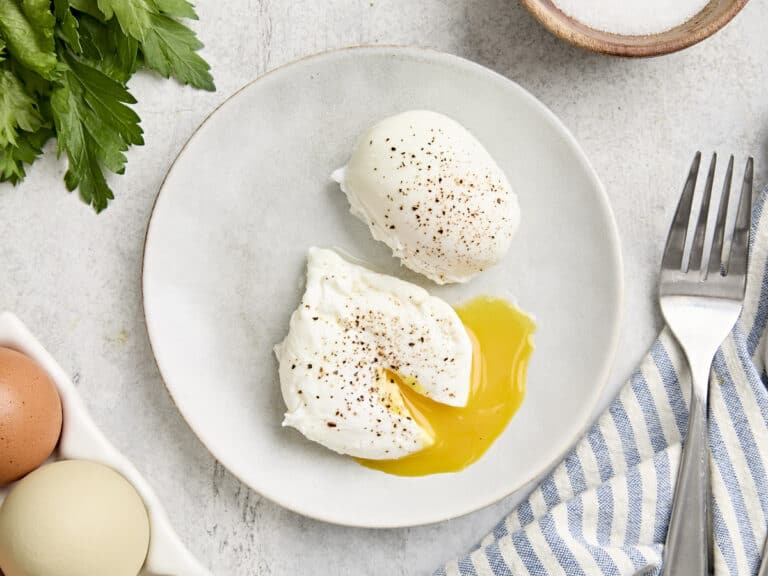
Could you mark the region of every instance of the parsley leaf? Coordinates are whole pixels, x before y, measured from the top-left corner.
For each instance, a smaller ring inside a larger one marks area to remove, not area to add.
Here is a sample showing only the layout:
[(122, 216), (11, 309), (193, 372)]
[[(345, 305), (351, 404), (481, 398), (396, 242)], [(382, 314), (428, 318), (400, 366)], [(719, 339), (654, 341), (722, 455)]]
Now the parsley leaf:
[(125, 86), (138, 67), (149, 68), (168, 78), (206, 90), (215, 90), (209, 66), (198, 53), (202, 45), (195, 33), (177, 19), (198, 19), (191, 0), (0, 0), (0, 182), (18, 183), (25, 175), (25, 166), (32, 163), (40, 154), (44, 143), (52, 136), (58, 139), (58, 154), (66, 154), (69, 166), (64, 178), (68, 190), (79, 188), (81, 198), (100, 212), (114, 196), (105, 177), (105, 170), (120, 174), (125, 172), (126, 152), (132, 145), (144, 144), (139, 118), (130, 106), (135, 101)]
[(211, 75), (209, 65), (195, 52), (203, 46), (193, 31), (169, 17), (164, 15), (152, 15), (152, 26), (140, 47), (146, 66), (156, 71), (166, 78), (172, 76), (180, 82), (202, 89), (215, 92), (215, 86)]
[(97, 4), (97, 0), (69, 0), (70, 6), (78, 11), (89, 15), (102, 21), (104, 17)]
[(127, 105), (136, 101), (123, 86), (100, 71), (65, 54), (63, 60), (61, 83), (52, 91), (51, 102), (60, 151), (66, 152), (70, 165), (64, 179), (69, 191), (79, 187), (81, 198), (99, 212), (107, 207), (108, 201), (114, 197), (104, 177), (103, 166), (114, 173), (123, 173), (126, 160), (124, 153), (131, 144), (142, 144), (143, 140), (138, 115)]
[(13, 58), (9, 58), (7, 62), (10, 69), (24, 86), (28, 94), (36, 98), (38, 105), (42, 111), (48, 108), (48, 102), (47, 98), (50, 94), (52, 85), (51, 81), (45, 79), (35, 72), (26, 68)]
[(0, 67), (0, 147), (10, 146), (16, 146), (19, 130), (34, 132), (43, 124), (43, 118), (38, 109), (35, 101), (26, 91), (22, 83), (14, 73), (6, 67)]
[(53, 33), (53, 24), (46, 14), (52, 16), (49, 9), (43, 6), (38, 2), (26, 2), (22, 5), (21, 0), (1, 0), (0, 5), (0, 34), (7, 44), (8, 52), (26, 67), (48, 79), (52, 79), (57, 63), (57, 59), (54, 48)]
[(142, 41), (145, 39), (147, 32), (151, 27), (151, 15), (156, 12), (151, 0), (97, 0), (98, 9), (104, 14), (105, 19), (108, 20), (115, 16), (124, 32), (136, 39)]
[(187, 0), (96, 0), (98, 7), (108, 21), (115, 17), (124, 33), (140, 42), (140, 49), (145, 66), (154, 70), (166, 78), (173, 77), (181, 83), (211, 91), (216, 90), (207, 63), (195, 52), (204, 46), (197, 38), (194, 32), (170, 16), (197, 17), (193, 7)]
[(50, 9), (50, 0), (22, 0), (22, 11), (32, 26), (39, 31), (44, 47), (51, 52), (54, 48), (54, 27), (56, 20)]
[(124, 34), (118, 23), (113, 19), (103, 24), (89, 16), (85, 15), (80, 18), (81, 34), (83, 49), (82, 58), (90, 65), (98, 69), (111, 78), (124, 85), (135, 71), (138, 65), (138, 41), (131, 37)]
[(26, 174), (24, 164), (31, 165), (42, 152), (42, 147), (49, 138), (53, 136), (53, 130), (46, 125), (34, 132), (20, 132), (16, 146), (8, 145), (0, 148), (0, 182), (10, 182), (15, 185), (23, 179)]
[(74, 51), (79, 53), (82, 49), (80, 43), (78, 30), (79, 26), (78, 22), (70, 10), (70, 5), (69, 0), (53, 0), (55, 17), (60, 24), (57, 30), (57, 35), (71, 47)]
[(186, 0), (154, 0), (156, 8), (163, 13), (172, 16), (191, 19), (199, 19), (192, 4)]

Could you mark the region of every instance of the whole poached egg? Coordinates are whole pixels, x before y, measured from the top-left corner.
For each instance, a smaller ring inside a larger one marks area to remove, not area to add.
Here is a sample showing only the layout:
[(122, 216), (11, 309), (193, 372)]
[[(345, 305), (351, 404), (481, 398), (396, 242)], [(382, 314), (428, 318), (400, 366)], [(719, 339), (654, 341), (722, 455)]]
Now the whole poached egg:
[(346, 166), (334, 172), (333, 178), (338, 181), (350, 204), (350, 211), (368, 225), (373, 238), (387, 244), (404, 265), (440, 284), (466, 282), (501, 259), (507, 252), (520, 220), (518, 200), (503, 172), (480, 142), (459, 123), (439, 113), (417, 109), (381, 120), (360, 137)]
[(457, 407), (464, 406), (469, 398), (473, 349), (469, 336), (457, 314), (448, 304), (415, 285), (350, 263), (330, 249), (309, 248), (306, 287), (302, 300), (292, 315), (288, 336), (274, 348), (278, 360), (282, 394), (287, 408), (283, 424), (298, 429), (304, 436), (339, 453), (367, 459), (397, 459), (434, 444), (434, 433), (428, 426), (418, 423), (405, 405), (396, 377), (410, 386), (419, 394), (436, 402)]
[(287, 409), (283, 424), (297, 429), (308, 438), (340, 453), (352, 455), (364, 466), (397, 475), (410, 476), (459, 471), (480, 458), (505, 428), (524, 398), (526, 371), (533, 346), (534, 323), (528, 316), (501, 298), (477, 297), (454, 309), (417, 286), (348, 262), (333, 251), (311, 248), (308, 256), (306, 290), (291, 319), (289, 333), (276, 348), (282, 392)]

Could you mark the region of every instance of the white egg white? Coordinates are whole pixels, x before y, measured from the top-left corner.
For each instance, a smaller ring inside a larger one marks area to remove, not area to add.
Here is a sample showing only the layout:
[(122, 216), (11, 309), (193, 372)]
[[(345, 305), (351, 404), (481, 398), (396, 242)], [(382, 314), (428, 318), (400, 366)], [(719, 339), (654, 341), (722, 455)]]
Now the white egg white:
[(388, 372), (397, 374), (418, 392), (438, 402), (464, 407), (469, 397), (472, 362), (472, 344), (464, 326), (454, 310), (443, 300), (431, 296), (422, 288), (390, 276), (376, 273), (347, 261), (331, 250), (311, 248), (308, 255), (306, 290), (291, 318), (289, 333), (276, 348), (282, 393), (287, 409), (283, 425), (296, 428), (309, 439), (339, 453), (367, 459), (395, 459), (423, 449), (434, 442), (433, 432), (416, 422), (403, 402), (401, 391)]
[(380, 121), (360, 137), (346, 166), (333, 173), (348, 198), (352, 212), (368, 225), (374, 238), (387, 244), (404, 265), (440, 284), (466, 281), (498, 262), (507, 252), (520, 220), (518, 200), (505, 175), (479, 141), (456, 121), (436, 112), (417, 110), (403, 113)]

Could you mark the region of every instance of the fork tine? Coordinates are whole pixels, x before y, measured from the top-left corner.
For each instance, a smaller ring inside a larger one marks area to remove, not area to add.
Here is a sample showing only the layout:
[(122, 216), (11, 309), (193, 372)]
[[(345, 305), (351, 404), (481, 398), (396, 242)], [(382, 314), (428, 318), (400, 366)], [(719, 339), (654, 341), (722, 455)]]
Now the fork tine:
[(728, 164), (721, 195), (718, 213), (713, 236), (713, 244), (710, 252), (709, 263), (707, 269), (709, 274), (719, 274), (722, 267), (724, 237), (731, 190), (734, 161), (734, 156), (731, 155)]
[(737, 274), (746, 276), (748, 263), (749, 241), (751, 222), (754, 162), (752, 157), (749, 157), (746, 164), (740, 196), (739, 205), (729, 257), (726, 261), (726, 275)]
[(662, 269), (682, 269), (683, 257), (692, 204), (701, 158), (701, 152), (697, 152), (692, 163), (683, 191), (680, 197), (674, 218), (668, 236), (662, 262)]
[(698, 221), (695, 232), (689, 261), (688, 270), (692, 270), (697, 271), (701, 269), (706, 246), (705, 247), (706, 232), (711, 200), (711, 196), (717, 160), (717, 154), (713, 153), (708, 172), (705, 187), (702, 198)]

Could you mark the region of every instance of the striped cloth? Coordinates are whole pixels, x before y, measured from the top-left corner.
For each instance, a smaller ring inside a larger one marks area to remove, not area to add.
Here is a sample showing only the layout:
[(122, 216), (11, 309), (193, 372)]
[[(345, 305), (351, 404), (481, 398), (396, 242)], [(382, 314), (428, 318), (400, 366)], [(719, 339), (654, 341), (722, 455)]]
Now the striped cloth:
[[(568, 576), (661, 574), (663, 548), (679, 462), (681, 437), (685, 436), (690, 385), (687, 364), (670, 332), (666, 328), (611, 405), (567, 456), (517, 509), (502, 520), (475, 550), (437, 570), (436, 576), (465, 575), (481, 576), (562, 575)], [(755, 199), (752, 234), (753, 248), (747, 295), (741, 319), (714, 359), (710, 397), (710, 423), (712, 506), (715, 575), (754, 575), (758, 570), (768, 522), (768, 396), (762, 340), (768, 314), (768, 214), (762, 215), (768, 188)]]

